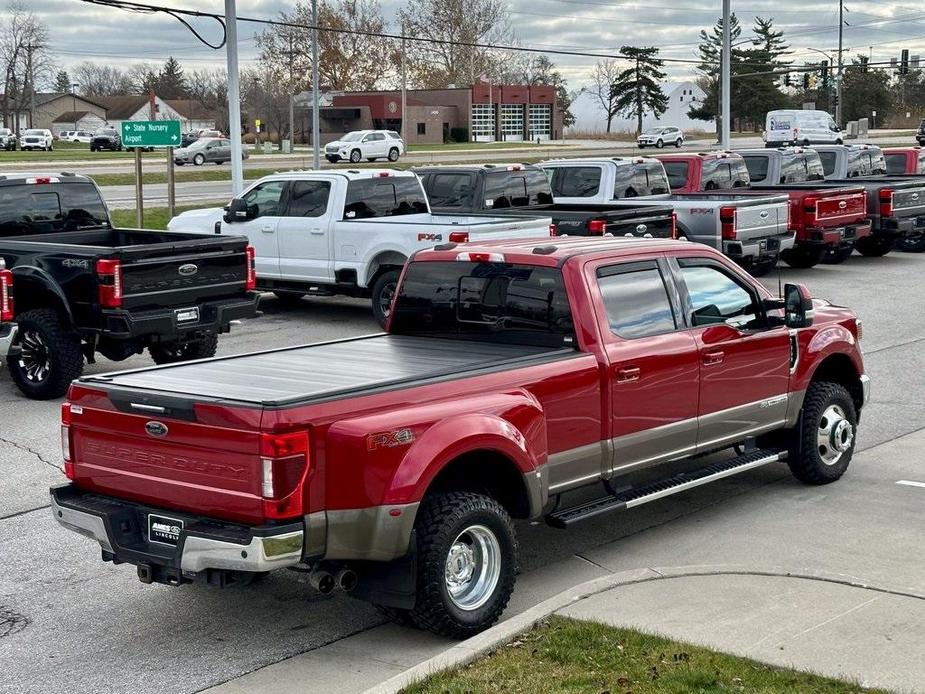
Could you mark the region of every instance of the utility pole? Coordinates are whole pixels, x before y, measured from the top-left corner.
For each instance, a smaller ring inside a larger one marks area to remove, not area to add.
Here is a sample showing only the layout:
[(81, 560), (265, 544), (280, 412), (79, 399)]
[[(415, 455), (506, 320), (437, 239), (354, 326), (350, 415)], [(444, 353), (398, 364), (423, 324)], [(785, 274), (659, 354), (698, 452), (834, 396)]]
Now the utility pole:
[(839, 0), (839, 20), (838, 43), (838, 61), (836, 91), (836, 110), (835, 117), (836, 123), (840, 128), (842, 125), (842, 89), (843, 67), (843, 31), (844, 23), (843, 19), (844, 5), (844, 0)]
[(291, 31), (288, 34), (288, 50), (283, 52), (289, 59), (289, 136), (291, 151), (294, 151), (294, 95), (295, 97), (293, 66), (293, 56), (297, 53), (293, 49), (293, 39)]
[(35, 98), (34, 80), (33, 65), (33, 55), (34, 45), (30, 43), (25, 46), (27, 53), (27, 77), (29, 81), (30, 108), (29, 113), (29, 127), (34, 128)]
[(243, 190), (243, 152), (241, 132), (240, 93), (240, 80), (238, 62), (238, 51), (235, 0), (225, 0), (226, 52), (228, 87), (227, 91), (229, 122), (229, 137), (231, 144), (232, 191), (236, 198)]
[(405, 23), (402, 21), (401, 34), (401, 105), (401, 112), (402, 116), (401, 125), (401, 137), (407, 149), (408, 143), (406, 127), (407, 121), (406, 107), (407, 109), (406, 51), (405, 28)]
[(723, 0), (723, 43), (721, 61), (721, 134), (720, 143), (722, 149), (727, 150), (731, 148), (730, 116), (731, 110), (730, 104), (731, 92), (730, 88), (731, 74), (731, 30), (730, 26), (731, 16), (731, 0)]
[(318, 17), (317, 0), (312, 0), (312, 116), (313, 169), (320, 170), (320, 122), (319, 65), (318, 32), (317, 27)]

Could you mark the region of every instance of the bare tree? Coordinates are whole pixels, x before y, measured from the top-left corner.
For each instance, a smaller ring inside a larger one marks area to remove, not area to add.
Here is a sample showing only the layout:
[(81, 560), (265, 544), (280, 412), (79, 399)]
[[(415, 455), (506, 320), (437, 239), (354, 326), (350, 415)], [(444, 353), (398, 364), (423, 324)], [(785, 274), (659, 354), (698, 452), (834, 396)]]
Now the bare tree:
[(81, 94), (88, 97), (111, 96), (132, 93), (132, 85), (127, 73), (117, 67), (85, 61), (77, 65), (72, 72), (74, 81), (79, 85)]
[[(405, 35), (436, 40), (470, 43), (509, 43), (514, 40), (509, 13), (503, 0), (408, 0), (407, 5), (399, 11), (399, 24), (404, 27)], [(407, 42), (406, 58), (413, 83), (422, 87), (439, 88), (454, 84), (459, 86), (475, 83), (483, 73), (494, 81), (498, 81), (493, 72), (508, 56), (493, 57), (486, 49), (470, 46), (450, 45), (443, 43)]]
[(216, 127), (223, 132), (229, 132), (227, 104), (227, 72), (223, 69), (216, 69), (212, 70), (195, 70), (185, 75), (190, 99), (196, 100), (202, 103), (204, 107), (216, 116)]
[(612, 59), (603, 59), (597, 62), (592, 73), (592, 85), (585, 89), (596, 98), (606, 118), (606, 132), (610, 133), (613, 120), (619, 112), (618, 101), (620, 95), (614, 86), (621, 71), (618, 62)]
[(18, 112), (30, 111), (30, 126), (35, 93), (38, 84), (44, 83), (52, 77), (55, 66), (47, 50), (48, 36), (47, 28), (36, 16), (17, 1), (10, 3), (5, 17), (0, 20), (0, 64), (3, 70), (3, 93), (0, 97), (0, 106), (6, 126), (18, 131), (19, 125)]

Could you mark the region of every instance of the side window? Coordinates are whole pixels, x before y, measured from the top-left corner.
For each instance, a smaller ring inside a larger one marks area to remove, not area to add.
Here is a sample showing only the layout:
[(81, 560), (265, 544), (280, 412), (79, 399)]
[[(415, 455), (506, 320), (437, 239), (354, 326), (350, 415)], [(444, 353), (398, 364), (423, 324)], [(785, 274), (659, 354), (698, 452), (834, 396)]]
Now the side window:
[(565, 166), (552, 169), (552, 177), (551, 182), (554, 197), (594, 197), (600, 190), (602, 169), (598, 166), (582, 167)]
[(327, 210), (331, 186), (330, 182), (324, 181), (296, 181), (291, 184), (288, 208), (285, 217), (307, 218), (324, 216)]
[(690, 303), (690, 321), (692, 326), (699, 326), (724, 323), (741, 330), (752, 329), (759, 326), (759, 313), (752, 293), (737, 281), (717, 267), (710, 265), (695, 265), (682, 262), (680, 271), (686, 287)]
[(472, 175), (467, 173), (434, 173), (429, 175), (425, 184), (430, 202), (433, 207), (446, 208), (468, 208), (472, 203)]
[(244, 195), (243, 199), (248, 204), (249, 218), (256, 218), (270, 216), (279, 216), (281, 209), (281, 201), (286, 185), (285, 181), (270, 181), (257, 186)]
[(734, 159), (730, 165), (732, 183), (732, 187), (747, 187), (750, 183), (749, 171), (745, 164), (744, 160), (740, 159)]
[(549, 183), (545, 175), (539, 171), (531, 170), (525, 174), (528, 200), (528, 205), (545, 204), (549, 204), (553, 203), (553, 197), (551, 193)]
[(622, 338), (631, 339), (671, 332), (677, 328), (675, 317), (662, 275), (654, 261), (611, 266), (599, 269), (597, 273), (598, 281), (611, 331)]
[(615, 168), (615, 178), (613, 196), (614, 199), (621, 199), (631, 197), (637, 197), (641, 194), (637, 187), (636, 174), (635, 166), (629, 164), (627, 165), (617, 165)]
[(669, 182), (663, 166), (660, 162), (655, 164), (648, 164), (640, 167), (640, 171), (644, 176), (644, 185), (642, 189), (641, 195), (652, 195), (665, 194), (670, 192)]
[(768, 169), (770, 161), (769, 157), (762, 155), (754, 155), (744, 157), (745, 163), (751, 182), (756, 183), (764, 183), (768, 176)]

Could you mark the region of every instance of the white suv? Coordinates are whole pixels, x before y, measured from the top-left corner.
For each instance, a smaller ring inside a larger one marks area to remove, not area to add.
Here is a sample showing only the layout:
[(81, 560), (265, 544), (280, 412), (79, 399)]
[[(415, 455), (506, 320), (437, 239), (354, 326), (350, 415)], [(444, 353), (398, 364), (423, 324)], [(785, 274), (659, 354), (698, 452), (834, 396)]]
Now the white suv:
[(337, 141), (327, 144), (325, 148), (325, 156), (331, 164), (343, 160), (348, 160), (353, 163), (358, 163), (364, 159), (371, 162), (385, 157), (392, 162), (396, 162), (405, 150), (403, 141), (397, 132), (388, 130), (361, 130), (347, 133)]
[(637, 144), (640, 149), (650, 146), (661, 148), (667, 145), (673, 145), (679, 148), (683, 145), (684, 138), (684, 134), (679, 128), (671, 126), (666, 126), (662, 127), (655, 127), (645, 130), (637, 139)]
[(27, 129), (22, 132), (20, 138), (20, 148), (23, 150), (36, 150), (53, 151), (53, 136), (50, 130), (44, 129)]

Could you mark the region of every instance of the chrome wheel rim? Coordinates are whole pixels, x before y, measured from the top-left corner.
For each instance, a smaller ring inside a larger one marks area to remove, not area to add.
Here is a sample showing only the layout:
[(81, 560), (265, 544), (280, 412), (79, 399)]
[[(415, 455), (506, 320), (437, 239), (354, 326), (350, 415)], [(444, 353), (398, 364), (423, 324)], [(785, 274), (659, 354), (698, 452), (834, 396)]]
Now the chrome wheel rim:
[(854, 428), (841, 406), (832, 404), (828, 407), (821, 416), (817, 433), (817, 449), (822, 462), (827, 465), (835, 465), (852, 446), (854, 438)]
[(28, 330), (21, 334), (19, 365), (28, 381), (39, 384), (47, 378), (51, 370), (51, 359), (47, 345), (40, 332)]
[(448, 595), (455, 606), (464, 611), (473, 611), (483, 606), (492, 596), (499, 582), (501, 573), (501, 549), (497, 537), (490, 529), (482, 525), (475, 525), (467, 528), (461, 532), (450, 546), (445, 565), (445, 582)]

